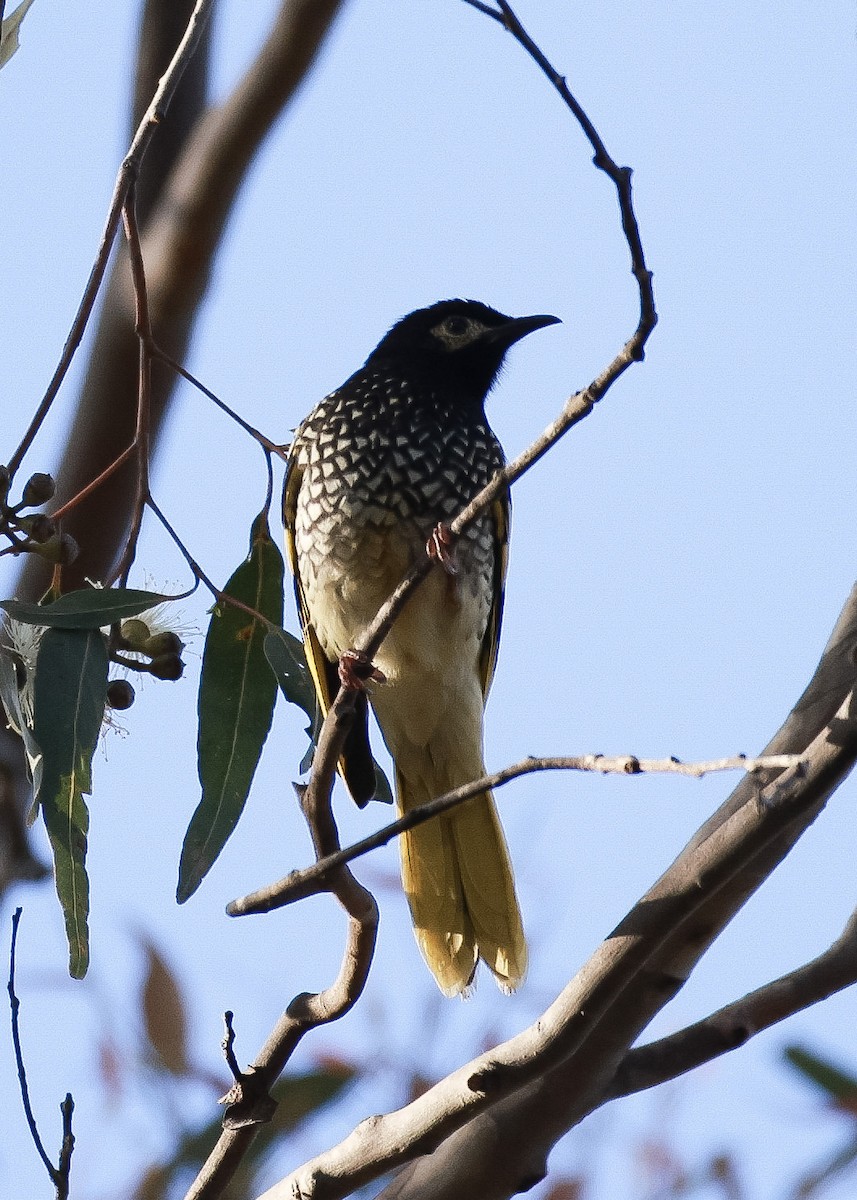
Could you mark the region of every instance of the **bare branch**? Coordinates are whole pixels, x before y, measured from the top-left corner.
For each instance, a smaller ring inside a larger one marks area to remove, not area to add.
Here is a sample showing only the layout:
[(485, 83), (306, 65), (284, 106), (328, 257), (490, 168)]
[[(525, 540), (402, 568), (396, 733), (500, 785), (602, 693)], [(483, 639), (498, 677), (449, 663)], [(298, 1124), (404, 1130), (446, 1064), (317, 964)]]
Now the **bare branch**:
[[(560, 757), (532, 757), (470, 782), (410, 811), (371, 835), (344, 849), (326, 854), (309, 867), (291, 872), (283, 879), (238, 899), (227, 906), (228, 915), (235, 916), (271, 911), (327, 889), (329, 879), (340, 867), (373, 850), (385, 845), (395, 837), (457, 806), (489, 789), (494, 790), (522, 776), (545, 771), (564, 770), (606, 774), (638, 775), (660, 773), (700, 778), (709, 773), (730, 770), (743, 770), (750, 773), (796, 766), (800, 761), (798, 756), (783, 755), (752, 759), (742, 755), (694, 763), (685, 763), (676, 758), (660, 759), (640, 759), (635, 756), (584, 755)], [(318, 785), (322, 788), (333, 783), (332, 776)]]
[[(691, 921), (665, 940), (630, 987), (621, 993), (581, 1047), (556, 1069), (500, 1102), (444, 1142), (431, 1156), (411, 1164), (380, 1194), (386, 1200), (451, 1200), (460, 1195), (460, 1180), (467, 1179), (471, 1192), (487, 1200), (501, 1200), (528, 1181), (530, 1186), (547, 1172), (547, 1157), (556, 1141), (600, 1104), (629, 1048), (657, 1013), (676, 994), (710, 944), (787, 853), (820, 812), (837, 782), (834, 774), (796, 818), (784, 822), (774, 837), (714, 894), (701, 902)], [(763, 754), (792, 753), (803, 756), (829, 725), (834, 736), (839, 737), (837, 711), (854, 684), (857, 655), (857, 585), (845, 603), (812, 680)], [(749, 777), (742, 781), (714, 816), (702, 827), (656, 887), (669, 886), (671, 874), (692, 879), (696, 852), (743, 809), (758, 804), (758, 783)], [(838, 764), (843, 774), (854, 764), (854, 748), (843, 744)], [(808, 777), (802, 783), (814, 790), (816, 785)]]
[(629, 1051), (620, 1065), (612, 1084), (604, 1096), (605, 1101), (646, 1089), (674, 1078), (742, 1045), (752, 1036), (857, 982), (857, 914), (855, 910), (842, 933), (824, 953), (805, 965), (773, 981), (678, 1032)]
[[(345, 1141), (300, 1168), (264, 1195), (266, 1200), (281, 1200), (298, 1194), (305, 1200), (335, 1200), (413, 1157), (431, 1151), (473, 1117), (527, 1083), (544, 1079), (554, 1069), (566, 1065), (597, 1029), (616, 1001), (639, 987), (647, 996), (652, 987), (642, 974), (655, 953), (672, 939), (682, 939), (687, 960), (695, 962), (701, 953), (694, 916), (780, 833), (810, 811), (817, 811), (857, 758), (857, 706), (852, 692), (829, 725), (807, 750), (805, 760), (785, 771), (721, 825), (706, 841), (683, 853), (632, 910), (534, 1025), (458, 1070), (405, 1108), (362, 1124)], [(522, 1190), (521, 1175), (505, 1177), (503, 1196)], [(675, 993), (660, 980), (660, 1007)], [(457, 1171), (456, 1193), (460, 1195), (460, 1175)]]
[(63, 1119), (63, 1137), (58, 1166), (54, 1166), (46, 1151), (39, 1132), (31, 1104), (21, 1041), (19, 1019), (20, 1002), (15, 992), (16, 956), (18, 931), (23, 909), (19, 907), (13, 912), (9, 973), (7, 988), (10, 1001), (13, 1046), (20, 1091), (27, 1125), (34, 1145), (56, 1190), (57, 1200), (68, 1200), (71, 1157), (74, 1145), (71, 1122), (73, 1109), (73, 1098), (68, 1093), (61, 1107)]
[[(260, 1125), (271, 1119), (274, 1105), (269, 1092), (304, 1035), (312, 1029), (338, 1019), (349, 1011), (362, 993), (373, 957), (378, 923), (378, 907), (371, 894), (357, 882), (346, 867), (336, 874), (331, 889), (349, 917), (345, 949), (338, 977), (329, 988), (318, 994), (302, 993), (294, 998), (270, 1035), (255, 1063), (245, 1072), (238, 1071), (234, 1056), (230, 1065), (237, 1082), (226, 1098), (228, 1106), (224, 1119), (224, 1128), (211, 1154), (187, 1194), (186, 1200), (215, 1200), (235, 1173)], [(327, 799), (322, 792), (310, 797), (309, 789), (300, 790), (301, 805), (318, 853), (338, 850), (338, 836)], [(321, 804), (321, 811), (313, 811), (313, 804)]]

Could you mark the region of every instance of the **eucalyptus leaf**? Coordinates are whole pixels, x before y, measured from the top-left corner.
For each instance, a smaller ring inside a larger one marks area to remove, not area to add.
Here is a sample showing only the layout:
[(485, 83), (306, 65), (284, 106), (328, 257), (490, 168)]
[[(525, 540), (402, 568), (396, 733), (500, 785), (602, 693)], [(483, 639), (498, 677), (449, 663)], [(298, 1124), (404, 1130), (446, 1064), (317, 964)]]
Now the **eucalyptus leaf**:
[(22, 707), (21, 703), (15, 657), (9, 647), (0, 644), (0, 702), (4, 708), (9, 726), (21, 738), (24, 748), (28, 773), (33, 785), (34, 801), (30, 819), (34, 819), (36, 814), (37, 796), (41, 784), (42, 770), (42, 754)]
[(784, 1051), (785, 1059), (806, 1078), (827, 1093), (832, 1100), (839, 1102), (846, 1100), (853, 1102), (857, 1099), (857, 1077), (802, 1047), (793, 1044)]
[[(222, 602), (214, 608), (204, 650), (199, 697), (198, 771), (203, 794), (187, 829), (180, 860), (177, 899), (181, 904), (194, 893), (237, 825), (271, 724), (278, 686), (263, 649), (268, 625), (241, 608)], [(223, 591), (277, 625), (282, 624), (284, 563), (271, 537), (264, 511), (253, 522), (249, 555), (230, 578)]]
[(83, 795), (91, 792), (91, 761), (96, 747), (105, 707), (108, 672), (108, 656), (105, 638), (98, 630), (47, 629), (40, 640), (34, 684), (34, 735), (42, 754), (42, 774), (37, 796), (48, 833), (54, 861), (55, 884), (64, 915), (69, 951), (69, 971), (73, 978), (83, 978), (89, 963), (88, 913), (89, 909), (89, 886), (85, 866), (89, 817)]
[[(265, 654), (285, 698), (302, 709), (311, 721), (306, 730), (310, 743), (299, 765), (300, 774), (306, 774), (311, 768), (322, 720), (311, 675), (308, 667), (303, 643), (283, 628), (268, 633), (264, 643)], [(375, 800), (387, 804), (393, 804), (393, 797), (389, 782), (383, 770), (375, 760)]]
[(63, 594), (51, 603), (42, 605), (12, 599), (0, 601), (0, 605), (12, 619), (28, 624), (54, 628), (75, 629), (98, 629), (122, 620), (137, 616), (159, 604), (169, 601), (173, 597), (137, 589), (107, 588), (86, 588)]
[(303, 642), (285, 629), (269, 631), (264, 640), (264, 652), (286, 700), (300, 707), (314, 724), (316, 719), (317, 705), (315, 689), (308, 667)]

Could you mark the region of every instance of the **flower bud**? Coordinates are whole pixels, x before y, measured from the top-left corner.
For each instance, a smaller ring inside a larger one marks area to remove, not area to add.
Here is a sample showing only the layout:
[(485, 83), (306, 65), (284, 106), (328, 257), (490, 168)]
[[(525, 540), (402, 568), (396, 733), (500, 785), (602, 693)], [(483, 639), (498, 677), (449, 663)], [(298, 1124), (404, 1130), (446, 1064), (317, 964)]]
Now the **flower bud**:
[(43, 544), (50, 540), (57, 533), (55, 523), (48, 515), (41, 513), (37, 513), (29, 517), (21, 518), (19, 522), (20, 528), (36, 543)]
[(168, 631), (164, 631), (150, 636), (141, 648), (153, 658), (168, 654), (179, 655), (184, 648), (184, 644), (177, 634)]
[(143, 651), (151, 636), (151, 631), (148, 625), (138, 618), (125, 620), (121, 624), (121, 636), (131, 650)]
[(108, 707), (118, 711), (124, 711), (131, 707), (135, 699), (135, 691), (130, 682), (124, 679), (113, 679), (108, 683), (106, 697)]
[(79, 553), (79, 547), (74, 538), (67, 534), (55, 535), (42, 544), (38, 544), (26, 547), (47, 561), (62, 565), (68, 565), (76, 559)]
[(176, 681), (182, 677), (184, 669), (184, 665), (179, 655), (175, 653), (166, 653), (153, 658), (149, 668), (150, 672), (154, 677), (165, 680)]
[(49, 474), (38, 472), (30, 477), (23, 490), (22, 499), (24, 507), (34, 507), (43, 504), (51, 499), (55, 492), (55, 482)]

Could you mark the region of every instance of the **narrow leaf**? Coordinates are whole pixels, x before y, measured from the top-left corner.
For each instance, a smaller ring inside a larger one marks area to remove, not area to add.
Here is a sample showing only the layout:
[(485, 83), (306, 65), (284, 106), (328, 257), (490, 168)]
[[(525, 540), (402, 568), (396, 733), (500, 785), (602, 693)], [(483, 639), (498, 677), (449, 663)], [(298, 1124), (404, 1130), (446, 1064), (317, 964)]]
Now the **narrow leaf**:
[(317, 703), (314, 685), (308, 668), (303, 643), (293, 635), (284, 629), (278, 629), (267, 634), (264, 640), (264, 653), (275, 675), (281, 690), (286, 700), (300, 707), (314, 723), (316, 717)]
[(822, 1058), (799, 1046), (794, 1045), (787, 1048), (784, 1053), (786, 1060), (805, 1077), (824, 1091), (833, 1102), (853, 1104), (857, 1099), (857, 1077), (842, 1070), (826, 1059)]
[(42, 755), (33, 731), (28, 724), (21, 705), (15, 659), (9, 648), (0, 644), (0, 703), (4, 708), (9, 726), (22, 740), (24, 747), (28, 773), (33, 784), (34, 796), (34, 806), (32, 816), (35, 817), (35, 799), (40, 788), (42, 773)]
[(137, 615), (159, 604), (171, 600), (169, 596), (137, 589), (102, 588), (86, 588), (64, 594), (51, 603), (42, 605), (14, 600), (0, 601), (0, 605), (12, 619), (28, 624), (67, 629), (97, 629)]
[[(303, 643), (283, 628), (268, 633), (264, 642), (265, 654), (286, 700), (300, 707), (311, 720), (307, 732), (310, 744), (299, 765), (300, 773), (304, 774), (311, 768), (317, 739), (321, 725), (321, 717), (310, 672), (308, 667)], [(383, 803), (393, 804), (393, 797), (389, 782), (382, 768), (374, 762), (376, 784), (375, 799)]]
[(85, 976), (89, 960), (88, 927), (89, 891), (85, 865), (89, 816), (83, 796), (91, 791), (91, 764), (104, 712), (109, 661), (105, 639), (99, 631), (48, 629), (42, 637), (37, 655), (34, 688), (34, 734), (42, 753), (42, 776), (38, 796), (53, 852), (56, 888), (64, 914), (69, 950), (69, 970), (74, 979)]
[(187, 1015), (180, 988), (174, 974), (158, 949), (149, 939), (143, 938), (143, 948), (146, 960), (146, 967), (141, 996), (141, 1005), (144, 1027), (157, 1065), (176, 1076), (186, 1075), (189, 1071), (187, 1047)]
[(22, 22), (34, 0), (23, 0), (16, 9), (7, 17), (3, 19), (0, 28), (0, 69), (5, 65), (19, 48), (19, 30)]
[[(266, 623), (225, 602), (214, 609), (206, 640), (199, 695), (198, 771), (203, 795), (187, 829), (180, 862), (177, 900), (181, 904), (192, 895), (228, 840), (241, 815), (273, 716), (277, 684), (264, 654)], [(284, 563), (270, 535), (265, 512), (253, 522), (249, 556), (232, 575), (224, 591), (278, 625), (282, 623)]]

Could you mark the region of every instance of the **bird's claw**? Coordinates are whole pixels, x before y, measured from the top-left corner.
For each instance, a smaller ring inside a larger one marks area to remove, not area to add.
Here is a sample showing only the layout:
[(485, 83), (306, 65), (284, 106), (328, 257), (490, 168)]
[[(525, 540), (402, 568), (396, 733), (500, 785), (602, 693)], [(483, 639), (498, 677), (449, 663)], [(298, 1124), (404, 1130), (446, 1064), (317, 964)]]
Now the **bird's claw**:
[(356, 650), (351, 649), (345, 651), (339, 658), (338, 672), (341, 685), (347, 690), (354, 691), (366, 691), (366, 681), (385, 682), (386, 678), (382, 672), (376, 668), (366, 654)]
[(427, 542), (426, 551), (429, 557), (439, 563), (450, 576), (458, 575), (458, 568), (453, 555), (456, 539), (450, 528), (446, 523), (440, 522), (433, 530)]

